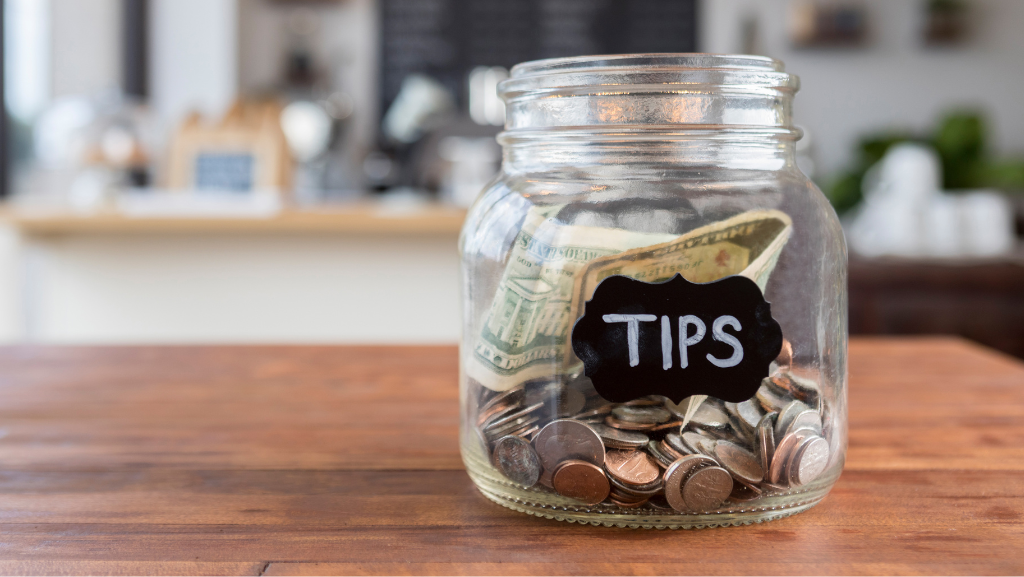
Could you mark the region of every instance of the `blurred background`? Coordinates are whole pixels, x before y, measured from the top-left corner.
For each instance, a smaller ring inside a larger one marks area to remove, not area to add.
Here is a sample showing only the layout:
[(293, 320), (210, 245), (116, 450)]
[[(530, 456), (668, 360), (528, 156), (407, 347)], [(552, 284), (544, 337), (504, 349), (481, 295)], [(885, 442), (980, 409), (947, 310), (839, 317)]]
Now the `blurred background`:
[(5, 113), (0, 129), (0, 341), (58, 343), (364, 342), (375, 343), (455, 342), (459, 332), (457, 234), (467, 206), (499, 167), (500, 151), (494, 140), (505, 114), (494, 88), (516, 62), (540, 58), (600, 53), (693, 51), (761, 54), (779, 58), (803, 80), (794, 115), (806, 134), (799, 146), (799, 166), (821, 186), (842, 216), (850, 246), (851, 333), (860, 334), (958, 334), (1024, 358), (1024, 261), (1020, 241), (1024, 208), (1024, 2), (1015, 0), (125, 0), (2, 0), (2, 89)]

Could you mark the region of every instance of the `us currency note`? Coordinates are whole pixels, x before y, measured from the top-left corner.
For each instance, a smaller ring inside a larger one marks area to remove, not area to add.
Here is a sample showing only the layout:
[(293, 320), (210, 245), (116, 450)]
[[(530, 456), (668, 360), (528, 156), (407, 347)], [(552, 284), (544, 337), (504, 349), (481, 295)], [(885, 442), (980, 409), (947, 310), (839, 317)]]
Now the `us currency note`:
[(611, 228), (565, 225), (551, 218), (562, 206), (531, 207), (516, 239), (492, 304), (471, 355), (465, 364), (467, 375), (495, 391), (507, 390), (529, 379), (560, 373), (568, 346), (571, 307), (575, 276), (586, 264), (600, 257), (612, 255), (628, 249), (666, 242), (676, 235), (639, 233)]
[(569, 371), (579, 364), (568, 341), (572, 324), (600, 281), (610, 275), (624, 275), (648, 282), (664, 281), (679, 273), (692, 282), (708, 282), (738, 273), (749, 277), (763, 289), (791, 230), (791, 219), (780, 211), (751, 211), (680, 235), (630, 232), (621, 229), (562, 225), (550, 217), (559, 207), (536, 207), (529, 212), (517, 239), (478, 340), (466, 364), (468, 375), (494, 391), (507, 390), (527, 380)]

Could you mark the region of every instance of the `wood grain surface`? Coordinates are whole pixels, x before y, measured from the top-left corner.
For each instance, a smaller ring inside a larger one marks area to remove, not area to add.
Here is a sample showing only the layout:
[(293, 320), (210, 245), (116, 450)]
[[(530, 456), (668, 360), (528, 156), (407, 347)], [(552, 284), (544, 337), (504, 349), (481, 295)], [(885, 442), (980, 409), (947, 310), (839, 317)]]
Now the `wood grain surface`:
[(850, 445), (845, 473), (825, 501), (806, 513), (764, 525), (694, 531), (653, 531), (584, 527), (526, 516), (490, 503), (476, 492), (462, 467), (457, 448), (457, 355), (452, 347), (19, 347), (0, 350), (0, 572), (4, 574), (473, 574), (816, 574), (820, 573), (1001, 574), (1024, 573), (1024, 363), (957, 339), (856, 339), (850, 346)]

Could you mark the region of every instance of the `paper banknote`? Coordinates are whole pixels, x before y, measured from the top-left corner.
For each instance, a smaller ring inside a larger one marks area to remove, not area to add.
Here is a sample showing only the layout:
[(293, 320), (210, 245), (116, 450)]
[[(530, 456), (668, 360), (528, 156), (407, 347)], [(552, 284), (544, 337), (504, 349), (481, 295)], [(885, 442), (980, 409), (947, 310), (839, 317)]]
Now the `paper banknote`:
[(552, 218), (552, 207), (531, 209), (515, 242), (492, 305), (466, 365), (467, 375), (492, 390), (506, 390), (530, 379), (563, 373), (579, 364), (569, 345), (570, 328), (598, 283), (609, 275), (623, 275), (650, 282), (666, 280), (679, 273), (692, 282), (708, 282), (739, 273), (757, 282), (762, 291), (791, 230), (791, 219), (780, 211), (751, 211), (680, 235), (630, 232), (623, 229), (564, 225)]

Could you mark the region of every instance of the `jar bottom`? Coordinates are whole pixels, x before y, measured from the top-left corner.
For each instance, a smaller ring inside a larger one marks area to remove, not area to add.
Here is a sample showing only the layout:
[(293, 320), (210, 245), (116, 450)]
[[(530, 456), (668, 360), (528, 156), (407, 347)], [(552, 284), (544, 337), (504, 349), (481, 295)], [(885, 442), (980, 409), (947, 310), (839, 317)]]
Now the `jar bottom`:
[(820, 502), (828, 493), (841, 472), (842, 466), (830, 466), (828, 471), (813, 482), (780, 494), (765, 496), (746, 503), (726, 503), (717, 510), (699, 514), (657, 510), (650, 508), (627, 509), (608, 503), (588, 505), (576, 500), (561, 496), (540, 486), (528, 488), (509, 481), (489, 463), (479, 448), (470, 443), (462, 443), (462, 456), (469, 475), (483, 495), (495, 503), (520, 512), (554, 520), (598, 526), (653, 529), (695, 529), (744, 525), (779, 519), (805, 511)]

